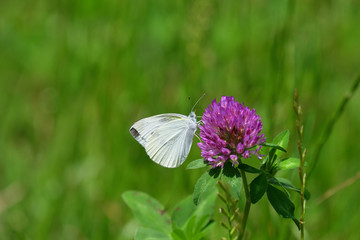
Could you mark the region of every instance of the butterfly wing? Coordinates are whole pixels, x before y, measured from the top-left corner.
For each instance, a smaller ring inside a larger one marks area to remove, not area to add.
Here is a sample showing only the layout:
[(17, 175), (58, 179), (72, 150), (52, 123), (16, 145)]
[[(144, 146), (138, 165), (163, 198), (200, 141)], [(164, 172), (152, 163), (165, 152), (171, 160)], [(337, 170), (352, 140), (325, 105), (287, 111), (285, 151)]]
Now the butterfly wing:
[(136, 122), (131, 126), (130, 131), (130, 132), (135, 139), (136, 139), (144, 148), (149, 139), (159, 127), (167, 123), (172, 121), (181, 119), (186, 118), (186, 116), (179, 114), (173, 113), (169, 113), (171, 114), (162, 114), (142, 119)]
[(196, 122), (191, 121), (188, 117), (184, 116), (178, 119), (174, 119), (162, 125), (149, 137), (148, 141), (145, 146), (146, 151), (150, 158), (155, 162), (162, 166), (170, 168), (174, 168), (180, 166), (184, 162), (190, 151), (194, 135), (196, 131), (197, 127)]
[(130, 132), (132, 135), (145, 149), (150, 158), (155, 162), (165, 167), (173, 168), (179, 166), (184, 162), (190, 151), (194, 135), (197, 128), (196, 120), (193, 120), (184, 115), (173, 113), (168, 114), (162, 114), (142, 119), (138, 121), (130, 128)]

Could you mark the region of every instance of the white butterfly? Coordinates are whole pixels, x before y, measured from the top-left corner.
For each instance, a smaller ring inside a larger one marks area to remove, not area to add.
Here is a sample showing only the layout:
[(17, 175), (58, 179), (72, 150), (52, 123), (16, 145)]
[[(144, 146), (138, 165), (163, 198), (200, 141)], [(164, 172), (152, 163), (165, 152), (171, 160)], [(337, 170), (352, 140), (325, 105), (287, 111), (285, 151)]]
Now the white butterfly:
[(135, 139), (145, 148), (146, 152), (153, 161), (162, 166), (169, 168), (174, 168), (180, 166), (185, 160), (189, 154), (195, 133), (197, 129), (197, 123), (195, 114), (192, 110), (188, 117), (182, 114), (170, 113), (157, 115), (139, 120), (132, 125), (130, 129), (130, 132)]

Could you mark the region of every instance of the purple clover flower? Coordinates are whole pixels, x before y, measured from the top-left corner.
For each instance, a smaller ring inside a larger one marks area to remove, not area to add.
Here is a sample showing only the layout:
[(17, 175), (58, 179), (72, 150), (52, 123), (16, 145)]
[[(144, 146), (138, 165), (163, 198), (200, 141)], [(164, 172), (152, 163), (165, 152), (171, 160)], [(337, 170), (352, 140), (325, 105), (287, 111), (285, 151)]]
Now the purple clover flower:
[[(261, 149), (261, 144), (265, 142), (266, 138), (263, 134), (259, 135), (262, 129), (261, 117), (255, 113), (255, 109), (251, 110), (243, 104), (239, 104), (239, 102), (235, 102), (234, 97), (223, 96), (218, 104), (215, 98), (210, 106), (206, 108), (202, 118), (203, 125), (199, 126), (200, 130), (200, 135), (202, 142), (198, 143), (198, 145), (201, 150), (201, 156), (214, 168), (219, 166), (224, 167), (225, 162), (231, 161), (233, 166), (239, 164), (238, 159), (241, 158), (249, 158), (251, 154), (261, 159), (262, 155), (259, 154), (259, 150)], [(260, 145), (256, 150), (249, 150), (257, 145)]]

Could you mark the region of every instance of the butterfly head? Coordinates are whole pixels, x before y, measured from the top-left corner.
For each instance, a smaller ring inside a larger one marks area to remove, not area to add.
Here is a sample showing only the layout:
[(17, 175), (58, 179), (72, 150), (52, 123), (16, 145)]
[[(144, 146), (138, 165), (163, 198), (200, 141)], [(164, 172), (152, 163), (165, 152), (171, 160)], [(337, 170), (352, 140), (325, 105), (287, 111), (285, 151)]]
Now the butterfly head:
[(194, 111), (191, 111), (191, 112), (188, 117), (189, 119), (196, 122), (196, 115)]

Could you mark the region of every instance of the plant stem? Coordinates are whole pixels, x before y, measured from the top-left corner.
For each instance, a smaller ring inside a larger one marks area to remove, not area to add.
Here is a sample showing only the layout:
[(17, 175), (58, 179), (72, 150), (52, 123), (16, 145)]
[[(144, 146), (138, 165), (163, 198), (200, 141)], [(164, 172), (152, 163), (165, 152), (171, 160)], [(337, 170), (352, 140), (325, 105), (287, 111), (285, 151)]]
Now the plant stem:
[(303, 135), (303, 131), (302, 112), (301, 107), (298, 103), (298, 101), (297, 92), (295, 88), (294, 93), (294, 99), (293, 106), (296, 116), (296, 127), (298, 132), (299, 138), (297, 145), (298, 145), (298, 149), (300, 157), (299, 175), (300, 179), (300, 203), (301, 207), (300, 224), (300, 240), (304, 240), (304, 222), (306, 201), (304, 197), (305, 186), (306, 182), (306, 174), (304, 170), (306, 151), (306, 149), (303, 149), (302, 145)]
[(358, 171), (355, 175), (343, 182), (337, 185), (326, 191), (323, 195), (319, 197), (316, 201), (317, 204), (321, 204), (321, 203), (329, 198), (340, 191), (351, 185), (357, 181), (359, 178), (360, 180), (360, 171)]
[(229, 226), (225, 227), (228, 231), (228, 239), (231, 240), (232, 240), (232, 236), (231, 232), (232, 228), (232, 220), (231, 218), (232, 214), (234, 214), (235, 214), (235, 210), (234, 209), (234, 213), (233, 212), (232, 206), (230, 205), (231, 203), (231, 195), (229, 192), (228, 188), (226, 188), (223, 184), (221, 180), (218, 183), (221, 188), (224, 192), (226, 197), (226, 199), (219, 194), (219, 196), (224, 203), (226, 204), (227, 212), (225, 215), (226, 215), (228, 221), (228, 225)]
[(245, 235), (245, 231), (247, 220), (249, 213), (251, 205), (251, 203), (249, 189), (245, 172), (241, 169), (240, 169), (243, 185), (245, 193), (246, 200), (243, 217), (242, 216), (240, 228), (238, 239), (238, 240), (242, 240), (243, 236)]
[(310, 166), (308, 177), (311, 175), (318, 162), (320, 155), (325, 144), (329, 138), (332, 132), (334, 126), (337, 121), (343, 112), (347, 104), (354, 94), (360, 84), (360, 74), (354, 81), (350, 89), (343, 97), (339, 105), (331, 119), (328, 121), (321, 136), (321, 137), (317, 143), (313, 155), (313, 162), (311, 168)]

